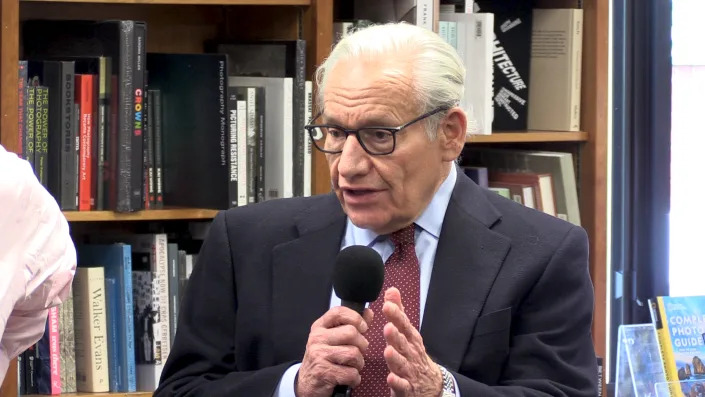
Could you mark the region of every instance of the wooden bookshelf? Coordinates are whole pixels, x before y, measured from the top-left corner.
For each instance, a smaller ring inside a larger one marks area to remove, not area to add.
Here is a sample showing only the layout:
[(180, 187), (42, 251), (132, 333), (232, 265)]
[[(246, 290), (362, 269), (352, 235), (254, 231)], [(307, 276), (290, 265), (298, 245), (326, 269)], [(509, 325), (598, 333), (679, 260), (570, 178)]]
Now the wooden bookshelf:
[[(115, 393), (63, 393), (59, 396), (71, 397), (86, 396), (91, 396), (98, 397), (102, 396), (119, 397), (151, 397), (153, 393), (149, 392), (119, 392)], [(25, 395), (28, 397), (42, 397), (46, 395)]]
[(213, 219), (219, 210), (205, 209), (161, 209), (159, 210), (147, 210), (128, 213), (122, 213), (110, 211), (64, 211), (63, 213), (68, 222), (98, 222), (121, 221), (154, 221), (177, 220), (186, 220)]
[[(333, 37), (333, 0), (1, 0), (0, 6), (0, 143), (10, 151), (18, 149), (18, 104), (17, 85), (20, 44), (19, 29), (21, 20), (32, 18), (71, 19), (142, 19), (148, 23), (147, 50), (163, 52), (202, 52), (202, 40), (220, 34), (246, 39), (296, 38), (300, 33), (307, 42), (307, 73), (309, 77), (330, 51)], [(488, 136), (472, 136), (467, 139), (468, 144), (499, 145), (546, 144), (547, 149), (557, 141), (572, 145), (579, 154), (578, 177), (582, 223), (590, 238), (590, 271), (595, 291), (595, 308), (592, 332), (596, 353), (605, 358), (607, 283), (607, 206), (608, 120), (609, 0), (584, 1), (584, 29), (581, 107), (581, 132), (557, 132), (541, 131), (498, 133)], [(66, 212), (65, 216), (71, 222), (131, 222), (213, 218), (215, 211), (199, 209), (168, 209), (122, 214), (110, 212)], [(313, 161), (313, 193), (320, 194), (330, 191), (329, 174), (325, 157), (314, 150)], [(0, 397), (15, 397), (17, 393), (16, 377), (12, 376), (17, 367), (13, 361), (0, 392)], [(538, 6), (575, 7), (576, 0), (535, 0)], [(121, 393), (103, 394), (79, 393), (68, 396), (148, 396), (152, 393)]]
[(518, 143), (541, 142), (584, 142), (588, 140), (588, 132), (563, 132), (541, 131), (517, 131), (515, 132), (499, 132), (488, 135), (469, 135), (465, 142), (470, 143)]
[(311, 5), (311, 0), (19, 0), (23, 2), (44, 3), (92, 3), (115, 4), (133, 4), (174, 5), (257, 5), (255, 6), (268, 5), (297, 6), (307, 6)]

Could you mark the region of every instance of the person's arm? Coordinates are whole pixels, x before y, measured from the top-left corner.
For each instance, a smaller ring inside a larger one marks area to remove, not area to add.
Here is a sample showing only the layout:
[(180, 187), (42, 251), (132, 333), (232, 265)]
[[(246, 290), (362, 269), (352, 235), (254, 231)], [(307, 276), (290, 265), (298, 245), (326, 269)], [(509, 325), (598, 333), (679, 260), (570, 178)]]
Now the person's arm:
[(585, 231), (577, 226), (569, 231), (549, 262), (541, 278), (518, 308), (511, 344), (511, 349), (498, 386), (491, 387), (452, 371), (463, 396), (509, 397), (514, 396), (549, 396), (594, 397), (597, 393), (597, 363), (591, 336), (591, 329), (594, 295), (593, 287), (588, 270), (588, 243)]
[(0, 145), (0, 233), (0, 283), (0, 383), (4, 377), (9, 361), (40, 339), (44, 332), (48, 308), (58, 305), (68, 296), (76, 265), (76, 252), (69, 233), (68, 224), (55, 200), (37, 180), (29, 163), (6, 151)]

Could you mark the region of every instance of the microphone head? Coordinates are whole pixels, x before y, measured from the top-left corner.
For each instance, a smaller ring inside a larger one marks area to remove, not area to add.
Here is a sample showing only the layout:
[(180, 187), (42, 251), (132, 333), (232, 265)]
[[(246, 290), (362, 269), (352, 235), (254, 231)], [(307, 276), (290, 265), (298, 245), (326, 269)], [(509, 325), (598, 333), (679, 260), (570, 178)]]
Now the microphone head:
[(371, 302), (377, 299), (383, 285), (384, 277), (384, 264), (380, 255), (373, 249), (366, 246), (355, 245), (347, 247), (340, 251), (336, 259), (333, 277), (333, 284), (336, 295), (343, 301), (349, 301), (362, 303)]

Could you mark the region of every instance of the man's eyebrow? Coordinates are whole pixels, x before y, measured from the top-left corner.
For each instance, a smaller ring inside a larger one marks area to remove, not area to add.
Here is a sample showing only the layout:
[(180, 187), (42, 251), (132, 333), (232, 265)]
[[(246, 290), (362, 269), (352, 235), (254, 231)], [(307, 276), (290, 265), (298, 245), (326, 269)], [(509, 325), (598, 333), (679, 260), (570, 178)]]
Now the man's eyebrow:
[[(374, 127), (397, 127), (398, 125), (387, 117), (383, 116), (378, 116), (376, 117), (372, 117), (361, 120), (357, 128)], [(323, 124), (328, 124), (335, 125), (341, 127), (348, 128), (352, 128), (349, 126), (345, 126), (338, 120), (334, 116), (330, 116), (323, 114), (322, 116)]]

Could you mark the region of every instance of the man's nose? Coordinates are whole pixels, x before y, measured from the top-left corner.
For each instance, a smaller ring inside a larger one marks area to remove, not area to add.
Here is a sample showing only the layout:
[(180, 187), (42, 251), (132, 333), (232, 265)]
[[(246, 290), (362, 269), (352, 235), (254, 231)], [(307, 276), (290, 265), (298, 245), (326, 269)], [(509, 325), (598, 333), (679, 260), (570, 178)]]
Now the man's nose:
[(369, 162), (368, 155), (354, 134), (347, 135), (347, 137), (343, 147), (338, 166), (339, 174), (345, 178), (349, 178), (357, 174), (364, 173), (369, 166)]

